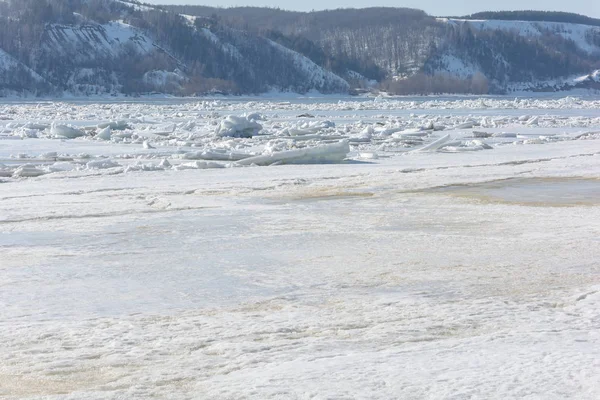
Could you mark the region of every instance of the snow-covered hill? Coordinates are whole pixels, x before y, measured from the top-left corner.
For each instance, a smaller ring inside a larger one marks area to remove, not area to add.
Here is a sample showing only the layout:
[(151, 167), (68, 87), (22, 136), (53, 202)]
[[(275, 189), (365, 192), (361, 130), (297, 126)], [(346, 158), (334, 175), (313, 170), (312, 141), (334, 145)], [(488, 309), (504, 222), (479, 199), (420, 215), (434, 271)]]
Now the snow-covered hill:
[(522, 21), (488, 20), (474, 20), (443, 18), (438, 18), (439, 21), (449, 24), (456, 25), (466, 24), (472, 28), (479, 31), (484, 30), (491, 31), (500, 30), (510, 32), (515, 32), (524, 37), (539, 38), (545, 35), (557, 35), (569, 41), (571, 41), (581, 50), (589, 54), (596, 54), (600, 55), (600, 27), (570, 23), (550, 22)]
[(510, 20), (482, 20), (438, 18), (437, 21), (447, 27), (446, 36), (439, 41), (436, 47), (424, 64), (424, 70), (432, 74), (447, 74), (458, 79), (468, 79), (476, 75), (485, 76), (492, 90), (498, 92), (529, 90), (554, 91), (586, 86), (583, 82), (575, 81), (575, 78), (588, 74), (600, 67), (600, 27), (562, 22), (516, 21)]
[(77, 95), (167, 93), (179, 95), (214, 93), (247, 94), (271, 91), (341, 93), (357, 88), (367, 90), (379, 83), (381, 89), (411, 81), (399, 94), (443, 92), (468, 93), (506, 92), (512, 90), (558, 90), (574, 86), (595, 86), (594, 79), (574, 80), (600, 70), (600, 25), (600, 21), (570, 16), (560, 18), (592, 24), (486, 19), (435, 18), (419, 10), (391, 8), (348, 9), (323, 12), (299, 13), (256, 8), (240, 9), (194, 8), (172, 9), (122, 0), (95, 2), (83, 0), (32, 0), (0, 2), (0, 91), (57, 94), (65, 92)]
[[(485, 13), (463, 18), (437, 18), (415, 9), (374, 7), (363, 9), (344, 9), (303, 13), (248, 7), (222, 9), (200, 6), (172, 6), (170, 10), (230, 25), (237, 28), (260, 32), (267, 30), (277, 31), (276, 42), (285, 45), (291, 43), (319, 64), (332, 66), (335, 71), (352, 81), (347, 71), (356, 71), (368, 80), (375, 79), (385, 86), (391, 83), (437, 74), (446, 76), (455, 81), (468, 80), (475, 76), (487, 78), (489, 88), (495, 92), (505, 92), (515, 85), (537, 90), (549, 82), (566, 82), (600, 68), (600, 20), (570, 13), (523, 12)], [(413, 88), (411, 93), (436, 92), (424, 79), (420, 89)], [(326, 53), (322, 54), (301, 40), (308, 41)], [(468, 87), (468, 83), (453, 82), (453, 86)]]
[[(231, 80), (243, 92), (253, 91), (253, 87), (272, 90), (304, 92), (314, 90), (326, 93), (348, 91), (349, 85), (345, 80), (315, 63), (303, 55), (270, 40), (234, 30), (222, 29), (215, 33), (205, 28), (196, 29), (192, 26), (190, 31), (198, 51), (182, 52), (167, 41), (158, 39), (151, 30), (144, 30), (119, 20), (101, 24), (88, 23), (80, 25), (48, 24), (34, 54), (32, 68), (23, 67), (39, 80), (47, 80), (60, 89), (74, 95), (115, 94), (125, 91), (144, 92), (166, 92), (178, 94), (192, 94), (212, 89), (209, 84), (192, 79), (200, 64), (203, 74), (223, 80)], [(1, 58), (7, 66), (20, 65), (19, 61), (4, 52)], [(169, 77), (165, 81), (156, 77)], [(196, 85), (186, 89), (186, 85)]]

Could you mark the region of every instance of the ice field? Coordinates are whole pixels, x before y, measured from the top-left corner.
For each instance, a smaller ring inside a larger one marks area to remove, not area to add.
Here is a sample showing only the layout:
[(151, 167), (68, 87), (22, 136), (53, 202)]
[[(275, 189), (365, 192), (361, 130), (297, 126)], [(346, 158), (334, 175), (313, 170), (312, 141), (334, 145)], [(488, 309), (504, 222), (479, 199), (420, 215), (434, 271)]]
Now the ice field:
[(600, 96), (558, 98), (455, 97), (390, 99), (316, 98), (32, 102), (11, 102), (0, 105), (0, 398), (18, 399), (600, 399)]

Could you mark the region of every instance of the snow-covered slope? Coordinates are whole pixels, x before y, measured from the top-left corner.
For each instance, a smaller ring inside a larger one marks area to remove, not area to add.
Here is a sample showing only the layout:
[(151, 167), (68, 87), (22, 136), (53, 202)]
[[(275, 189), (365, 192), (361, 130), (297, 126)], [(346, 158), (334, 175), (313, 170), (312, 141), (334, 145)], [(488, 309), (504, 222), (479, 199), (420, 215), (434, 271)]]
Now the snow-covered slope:
[(46, 89), (50, 89), (51, 85), (41, 76), (33, 70), (24, 64), (20, 62), (11, 55), (0, 49), (0, 96), (10, 95), (17, 92), (23, 93), (23, 91), (33, 93), (42, 88)]
[(123, 73), (125, 66), (143, 62), (143, 58), (160, 49), (147, 33), (122, 21), (112, 21), (104, 24), (88, 23), (78, 25), (50, 24), (46, 26), (38, 48), (35, 52), (33, 67), (42, 76), (49, 80), (58, 88), (75, 95), (114, 94), (121, 92), (127, 83)]
[(306, 57), (275, 42), (268, 39), (269, 44), (292, 60), (293, 67), (297, 70), (300, 75), (299, 77), (304, 83), (304, 85), (327, 91), (344, 91), (348, 90), (349, 86), (345, 80), (331, 72), (319, 66)]
[[(263, 42), (261, 45), (267, 44), (272, 47), (275, 52), (278, 61), (284, 60), (286, 64), (281, 66), (281, 70), (292, 71), (296, 76), (286, 84), (277, 81), (270, 85), (271, 89), (288, 91), (287, 90), (299, 91), (314, 90), (325, 92), (346, 92), (349, 88), (349, 84), (343, 78), (320, 66), (305, 56), (271, 40), (261, 38)], [(208, 39), (217, 50), (232, 61), (244, 65), (251, 65), (249, 59), (257, 56), (256, 52), (252, 52), (248, 58), (247, 42), (255, 42), (256, 38), (239, 32), (235, 30), (221, 29), (227, 32), (218, 34), (204, 27), (196, 31)], [(141, 11), (161, 10), (144, 5), (140, 5), (119, 1), (120, 3)], [(180, 14), (190, 25), (194, 25), (196, 17), (184, 14)], [(260, 74), (249, 73), (249, 75), (256, 76)], [(241, 35), (246, 40), (239, 40)]]
[(574, 82), (578, 83), (591, 82), (600, 83), (600, 70), (596, 70), (591, 73), (587, 75), (579, 77), (574, 80)]
[(441, 57), (441, 61), (440, 63), (442, 67), (442, 71), (458, 77), (463, 79), (471, 77), (477, 73), (482, 71), (481, 70), (480, 66), (451, 54), (445, 54)]
[(220, 59), (225, 61), (218, 69), (233, 70), (245, 76), (241, 83), (242, 87), (252, 80), (262, 81), (263, 89), (281, 91), (305, 92), (315, 90), (325, 93), (334, 93), (347, 92), (349, 88), (348, 82), (334, 73), (317, 64), (302, 54), (265, 37), (250, 34), (240, 30), (221, 27), (213, 31), (206, 28), (199, 28), (197, 31), (202, 39), (206, 41), (206, 47), (211, 47), (211, 53), (216, 60), (207, 60), (207, 63)]
[(206, 36), (212, 43), (220, 48), (224, 53), (228, 54), (235, 59), (239, 61), (243, 61), (243, 56), (236, 47), (229, 43), (222, 42), (220, 38), (208, 29), (206, 28), (202, 28), (198, 30), (202, 35)]
[(21, 68), (29, 74), (31, 78), (37, 81), (44, 81), (43, 77), (42, 77), (34, 71), (17, 60), (12, 56), (7, 53), (0, 48), (0, 73), (3, 73), (7, 71), (16, 69), (17, 68)]
[(91, 59), (101, 57), (117, 57), (126, 49), (134, 49), (140, 53), (147, 53), (153, 49), (153, 41), (140, 30), (120, 21), (114, 21), (103, 25), (93, 24), (77, 26), (65, 25), (52, 25), (47, 27), (43, 41), (43, 48), (50, 51), (54, 51), (66, 56), (75, 57), (79, 60)]
[(492, 20), (471, 20), (459, 19), (439, 18), (438, 20), (446, 23), (455, 25), (466, 24), (477, 30), (500, 30), (516, 32), (523, 36), (539, 37), (543, 35), (552, 34), (558, 35), (567, 40), (572, 40), (578, 48), (590, 54), (600, 54), (600, 46), (592, 38), (600, 38), (600, 27), (570, 23), (548, 22), (524, 21)]

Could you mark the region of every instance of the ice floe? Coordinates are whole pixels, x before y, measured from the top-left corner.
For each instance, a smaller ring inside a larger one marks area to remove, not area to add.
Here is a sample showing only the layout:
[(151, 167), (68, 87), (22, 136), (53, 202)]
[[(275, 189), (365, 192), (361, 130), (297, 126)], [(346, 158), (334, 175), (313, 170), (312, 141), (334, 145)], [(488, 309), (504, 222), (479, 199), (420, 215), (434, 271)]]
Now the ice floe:
[(237, 137), (243, 137), (248, 138), (257, 134), (262, 128), (262, 126), (254, 120), (247, 117), (245, 118), (231, 115), (221, 121), (215, 132), (216, 136), (226, 137), (224, 136)]
[(51, 127), (51, 134), (57, 137), (62, 137), (66, 138), (71, 139), (83, 136), (85, 136), (85, 132), (82, 130), (71, 126), (53, 123)]

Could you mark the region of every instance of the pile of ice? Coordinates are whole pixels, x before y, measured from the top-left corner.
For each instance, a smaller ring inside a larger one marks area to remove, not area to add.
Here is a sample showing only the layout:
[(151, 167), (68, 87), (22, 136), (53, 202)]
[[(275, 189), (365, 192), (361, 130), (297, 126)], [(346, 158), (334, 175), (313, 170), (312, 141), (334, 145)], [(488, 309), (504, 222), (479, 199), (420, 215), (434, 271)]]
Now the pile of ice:
[(269, 165), (292, 164), (317, 164), (338, 163), (343, 161), (348, 155), (350, 148), (348, 140), (342, 140), (336, 143), (328, 144), (317, 146), (269, 153), (243, 159), (236, 163), (240, 165), (255, 165), (260, 166)]
[(51, 127), (51, 131), (50, 132), (54, 137), (71, 139), (83, 136), (85, 136), (85, 132), (83, 130), (76, 128), (72, 126), (54, 123), (53, 123)]
[(96, 139), (101, 140), (107, 141), (111, 140), (112, 132), (112, 130), (110, 126), (108, 126), (98, 131), (95, 137)]
[(262, 126), (250, 117), (254, 115), (253, 113), (251, 116), (245, 117), (240, 117), (232, 115), (228, 116), (221, 121), (215, 132), (215, 135), (221, 137), (233, 137), (250, 138), (254, 136), (262, 130)]
[(1, 163), (0, 164), (0, 177), (11, 177), (13, 174), (13, 169), (8, 167), (5, 165)]
[(453, 140), (451, 135), (447, 134), (441, 137), (440, 137), (432, 142), (425, 145), (412, 151), (412, 153), (437, 152), (450, 152), (454, 153), (494, 149), (493, 147), (483, 141), (478, 139), (466, 140)]
[(26, 165), (19, 166), (12, 174), (12, 176), (17, 178), (24, 177), (35, 177), (40, 176), (46, 173), (46, 172), (36, 167), (35, 165), (31, 164), (24, 164)]

